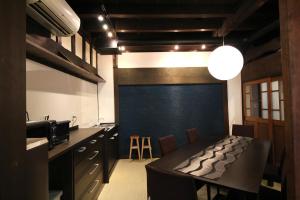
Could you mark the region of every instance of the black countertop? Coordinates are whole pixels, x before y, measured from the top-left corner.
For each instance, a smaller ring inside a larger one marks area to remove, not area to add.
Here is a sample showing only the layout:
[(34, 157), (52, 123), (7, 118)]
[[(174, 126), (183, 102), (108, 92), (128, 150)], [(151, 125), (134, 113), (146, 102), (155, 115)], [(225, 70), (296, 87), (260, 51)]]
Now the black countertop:
[(80, 128), (77, 130), (73, 130), (75, 131), (70, 132), (70, 136), (69, 141), (63, 143), (55, 146), (54, 148), (48, 151), (48, 160), (50, 161), (56, 158), (70, 150), (76, 147), (77, 147), (77, 145), (89, 139), (95, 135), (101, 132), (104, 132), (104, 128)]

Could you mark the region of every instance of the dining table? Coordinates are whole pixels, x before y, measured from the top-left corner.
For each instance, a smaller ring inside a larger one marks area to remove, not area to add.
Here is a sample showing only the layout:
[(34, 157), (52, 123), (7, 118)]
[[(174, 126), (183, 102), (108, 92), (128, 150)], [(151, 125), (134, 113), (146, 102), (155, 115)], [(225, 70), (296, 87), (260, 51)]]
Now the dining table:
[(218, 188), (222, 188), (242, 194), (243, 199), (257, 199), (259, 192), (261, 183), (266, 165), (268, 161), (269, 153), (271, 146), (271, 141), (253, 138), (242, 153), (231, 163), (227, 165), (225, 170), (220, 177), (214, 179), (181, 172), (178, 168), (180, 165), (206, 149), (219, 143), (230, 136), (226, 135), (221, 136), (202, 137), (195, 143), (182, 145), (174, 151), (148, 164), (153, 168), (173, 174), (191, 176), (196, 181), (204, 183), (211, 186), (215, 186)]

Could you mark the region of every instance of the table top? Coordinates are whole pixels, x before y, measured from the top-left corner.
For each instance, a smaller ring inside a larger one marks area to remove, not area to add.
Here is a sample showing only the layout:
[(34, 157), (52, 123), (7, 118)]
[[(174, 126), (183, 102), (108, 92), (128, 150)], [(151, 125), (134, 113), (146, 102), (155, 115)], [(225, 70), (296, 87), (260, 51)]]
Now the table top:
[(171, 173), (192, 176), (193, 178), (209, 184), (215, 185), (248, 193), (258, 194), (265, 167), (267, 162), (268, 157), (271, 144), (269, 141), (254, 139), (248, 147), (239, 157), (234, 163), (232, 163), (220, 178), (216, 180), (208, 179), (201, 177), (185, 174), (181, 172), (176, 171), (173, 169), (190, 157), (209, 146), (215, 143), (225, 137), (210, 138), (206, 138), (194, 144), (188, 144), (181, 147), (175, 151), (149, 164), (153, 167), (159, 170), (167, 171)]
[(58, 157), (68, 151), (74, 148), (79, 144), (92, 137), (96, 134), (101, 133), (99, 132), (104, 131), (104, 128), (81, 128), (70, 132), (70, 136), (69, 141), (63, 143), (55, 146), (54, 148), (49, 151), (48, 152), (48, 160), (52, 160)]

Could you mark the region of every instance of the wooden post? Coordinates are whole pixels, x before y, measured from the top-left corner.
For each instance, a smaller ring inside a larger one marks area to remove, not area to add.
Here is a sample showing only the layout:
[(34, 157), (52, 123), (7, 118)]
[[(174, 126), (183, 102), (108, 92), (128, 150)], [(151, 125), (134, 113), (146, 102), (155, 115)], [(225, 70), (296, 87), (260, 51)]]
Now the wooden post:
[(282, 66), (284, 86), (285, 98), (286, 99), (285, 106), (286, 132), (285, 130), (285, 142), (287, 150), (287, 188), (288, 200), (300, 199), (300, 133), (300, 65), (300, 61), (299, 57), (300, 53), (300, 39), (299, 35), (300, 31), (300, 0), (279, 0), (280, 16), (280, 22), (282, 57)]
[(24, 199), (25, 195), (25, 171), (26, 135), (25, 110), (26, 104), (26, 68), (25, 63), (26, 57), (25, 42), (26, 20), (25, 7), (26, 1), (10, 0), (0, 0), (0, 25), (1, 29), (0, 34), (0, 114), (0, 154), (1, 152), (0, 161), (0, 199), (4, 199), (17, 200)]

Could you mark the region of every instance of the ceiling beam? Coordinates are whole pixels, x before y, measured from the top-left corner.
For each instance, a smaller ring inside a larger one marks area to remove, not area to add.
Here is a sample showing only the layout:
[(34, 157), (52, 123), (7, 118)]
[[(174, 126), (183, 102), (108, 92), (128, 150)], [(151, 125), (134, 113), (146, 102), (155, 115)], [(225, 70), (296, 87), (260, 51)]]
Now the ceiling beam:
[[(210, 45), (221, 45), (223, 40), (215, 38), (217, 39), (208, 39), (190, 40), (150, 40), (152, 41), (146, 40), (119, 40), (118, 43), (119, 45), (130, 46), (140, 46), (159, 45), (177, 45), (175, 44), (182, 45), (193, 45), (197, 44), (199, 45), (203, 44)], [(235, 40), (227, 40), (227, 44), (236, 44), (239, 43)]]
[(236, 13), (225, 20), (221, 28), (216, 31), (215, 30), (214, 36), (219, 37), (224, 37), (230, 33), (230, 32), (236, 28), (244, 21), (250, 16), (253, 14), (267, 2), (269, 0), (245, 0), (238, 9)]
[(279, 29), (280, 27), (279, 20), (277, 20), (268, 25), (256, 32), (252, 35), (245, 41), (248, 43), (250, 43), (260, 38), (276, 29), (280, 30)]
[[(154, 19), (134, 20), (130, 20), (118, 19), (120, 20), (115, 20), (114, 25), (114, 30), (117, 32), (198, 32), (213, 31), (217, 29), (221, 25), (222, 21), (217, 19), (213, 20), (213, 19), (208, 20), (208, 19), (203, 20), (187, 19), (180, 19), (174, 20), (158, 19), (152, 20)], [(83, 23), (83, 29), (87, 32), (103, 32), (103, 30), (100, 23), (95, 20), (90, 20)]]
[[(161, 52), (174, 51), (174, 45), (149, 45), (147, 46), (126, 46), (126, 51), (133, 52)], [(202, 45), (200, 44), (197, 44), (193, 45), (180, 45), (178, 51), (211, 51), (216, 48), (216, 45), (206, 45), (206, 48), (204, 49), (201, 48)]]
[[(145, 5), (137, 5), (115, 4), (105, 4), (105, 8), (110, 18), (124, 19), (129, 18), (137, 19), (142, 18), (197, 18), (226, 18), (234, 13), (234, 6), (226, 4), (222, 5), (203, 5), (199, 4), (191, 5), (159, 5), (155, 4)], [(83, 19), (90, 18), (94, 18), (101, 14), (99, 11), (99, 5), (91, 5), (87, 3), (86, 5), (78, 4), (73, 4), (72, 6), (75, 10), (78, 15)]]

